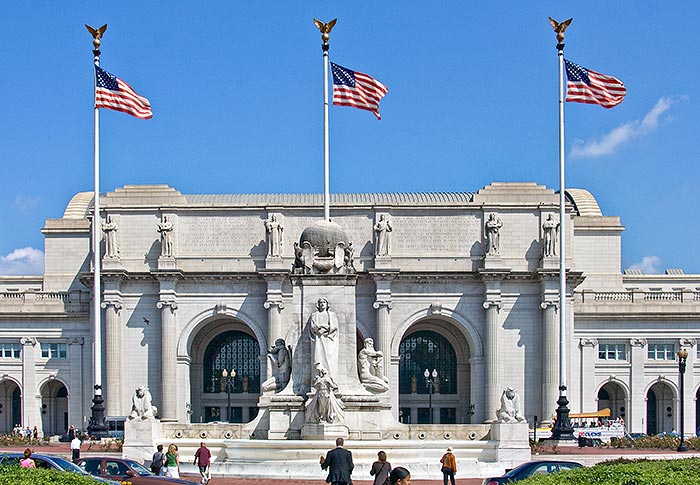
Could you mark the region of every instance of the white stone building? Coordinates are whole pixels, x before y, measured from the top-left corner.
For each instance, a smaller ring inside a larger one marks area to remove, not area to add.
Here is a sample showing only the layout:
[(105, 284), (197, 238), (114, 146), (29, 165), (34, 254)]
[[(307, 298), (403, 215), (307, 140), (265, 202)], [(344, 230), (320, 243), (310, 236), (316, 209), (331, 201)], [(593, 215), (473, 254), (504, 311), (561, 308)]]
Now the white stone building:
[[(355, 248), (327, 262), (356, 270), (327, 276), (312, 287), (304, 273), (310, 263), (294, 250), (304, 230), (323, 217), (321, 196), (265, 194), (185, 195), (166, 185), (123, 187), (101, 197), (101, 224), (109, 217), (116, 226), (103, 260), (103, 383), (107, 416), (127, 416), (135, 387), (148, 385), (163, 422), (192, 423), (227, 420), (246, 423), (270, 408), (261, 407), (262, 385), (271, 371), (266, 352), (278, 337), (292, 346), (294, 376), (311, 364), (304, 326), (312, 309), (309, 294), (325, 296), (333, 309), (354, 317), (340, 348), (341, 361), (353, 363), (344, 371), (357, 374), (356, 357), (363, 339), (371, 336), (383, 356), (390, 389), (377, 402), (399, 422), (413, 424), (433, 423), (482, 423), (493, 419), (504, 387), (519, 389), (527, 418), (552, 416), (558, 395), (558, 236), (567, 238), (569, 278), (567, 329), (568, 394), (572, 413), (611, 408), (614, 417), (623, 415), (629, 431), (653, 433), (678, 429), (679, 375), (676, 353), (681, 347), (689, 351), (684, 397), (686, 434), (700, 425), (700, 276), (669, 270), (664, 275), (622, 274), (620, 217), (604, 216), (590, 192), (570, 189), (567, 210), (571, 220), (562, 236), (546, 224), (549, 216), (558, 221), (558, 196), (554, 190), (532, 183), (494, 183), (474, 193), (334, 194), (331, 203), (331, 217)], [(62, 219), (49, 219), (45, 227), (45, 275), (36, 277), (0, 277), (0, 434), (20, 423), (53, 434), (63, 433), (69, 424), (86, 427), (92, 399), (91, 248), (92, 193), (79, 193), (70, 201)], [(438, 371), (433, 395), (429, 394), (423, 371)], [(237, 372), (228, 394), (221, 373), (223, 369)], [(297, 377), (292, 391), (303, 398), (309, 383)], [(273, 434), (275, 425), (258, 416), (263, 431)], [(489, 236), (488, 220), (500, 223)], [(265, 227), (274, 214), (278, 227)]]

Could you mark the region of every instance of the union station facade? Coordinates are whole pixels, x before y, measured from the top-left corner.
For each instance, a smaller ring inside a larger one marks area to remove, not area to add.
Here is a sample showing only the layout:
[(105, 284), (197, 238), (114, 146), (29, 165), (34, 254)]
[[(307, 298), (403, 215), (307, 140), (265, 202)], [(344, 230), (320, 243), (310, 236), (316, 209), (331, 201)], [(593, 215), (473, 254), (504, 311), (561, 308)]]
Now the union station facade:
[[(128, 416), (135, 388), (147, 385), (162, 421), (184, 423), (223, 421), (245, 423), (260, 417), (264, 383), (273, 374), (267, 352), (281, 337), (292, 350), (292, 375), (310, 362), (305, 323), (313, 308), (304, 291), (324, 296), (332, 309), (354, 317), (352, 338), (341, 343), (341, 362), (351, 362), (350, 372), (357, 373), (356, 358), (368, 337), (383, 354), (388, 387), (384, 401), (397, 423), (482, 423), (494, 420), (502, 390), (511, 386), (521, 394), (525, 418), (547, 420), (554, 414), (559, 393), (558, 239), (567, 239), (566, 376), (571, 412), (588, 412), (610, 407), (613, 417), (623, 417), (629, 432), (659, 433), (678, 429), (680, 399), (684, 401), (686, 433), (700, 427), (700, 275), (685, 275), (680, 269), (652, 275), (621, 271), (621, 219), (603, 215), (592, 193), (577, 188), (567, 192), (569, 222), (561, 235), (550, 221), (558, 219), (558, 195), (552, 189), (533, 183), (493, 183), (475, 192), (435, 193), (333, 194), (330, 215), (339, 232), (328, 259), (319, 258), (318, 247), (304, 247), (303, 233), (324, 217), (321, 196), (298, 194), (184, 194), (166, 185), (126, 186), (102, 196), (99, 222), (106, 232), (102, 247), (102, 379), (107, 416)], [(37, 428), (45, 435), (63, 434), (69, 425), (87, 428), (93, 393), (92, 277), (92, 193), (76, 193), (61, 218), (46, 220), (44, 276), (0, 276), (0, 433), (10, 432), (16, 424)], [(677, 350), (689, 351), (684, 396), (680, 395)], [(426, 386), (425, 370), (436, 371), (433, 387)], [(308, 283), (322, 272), (325, 279), (312, 290)], [(309, 386), (300, 380), (293, 390), (302, 396)]]

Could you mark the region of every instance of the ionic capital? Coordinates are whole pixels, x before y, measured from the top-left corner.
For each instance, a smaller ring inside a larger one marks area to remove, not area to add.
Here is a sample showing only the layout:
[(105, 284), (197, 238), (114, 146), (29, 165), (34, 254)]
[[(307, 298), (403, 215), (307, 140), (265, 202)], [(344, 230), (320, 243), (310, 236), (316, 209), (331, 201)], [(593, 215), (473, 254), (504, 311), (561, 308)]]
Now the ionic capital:
[(580, 347), (595, 347), (599, 344), (598, 343), (597, 339), (591, 338), (581, 338), (579, 342)]
[(502, 307), (502, 302), (499, 300), (487, 300), (483, 302), (483, 308), (487, 310), (495, 306), (496, 310), (500, 310)]
[(156, 305), (158, 309), (162, 309), (168, 307), (173, 311), (175, 311), (178, 307), (178, 305), (176, 301), (167, 301), (161, 300)]
[(37, 339), (34, 337), (21, 337), (20, 340), (21, 345), (26, 346), (35, 346), (37, 343)]
[(274, 306), (275, 306), (280, 310), (284, 309), (285, 305), (283, 301), (281, 300), (268, 300), (263, 303), (265, 309), (269, 309)]
[(111, 306), (115, 310), (113, 311), (118, 312), (122, 309), (122, 305), (121, 301), (115, 300), (107, 300), (105, 301), (104, 301), (100, 304), (101, 308), (105, 309)]
[(391, 310), (393, 308), (393, 304), (391, 300), (378, 300), (373, 303), (373, 308), (378, 310), (382, 307), (386, 307), (388, 309), (386, 310)]
[(551, 307), (558, 311), (559, 307), (559, 305), (558, 301), (544, 301), (540, 303), (541, 310), (545, 310)]
[(633, 338), (629, 340), (631, 347), (645, 347), (647, 344), (647, 340), (643, 338)]

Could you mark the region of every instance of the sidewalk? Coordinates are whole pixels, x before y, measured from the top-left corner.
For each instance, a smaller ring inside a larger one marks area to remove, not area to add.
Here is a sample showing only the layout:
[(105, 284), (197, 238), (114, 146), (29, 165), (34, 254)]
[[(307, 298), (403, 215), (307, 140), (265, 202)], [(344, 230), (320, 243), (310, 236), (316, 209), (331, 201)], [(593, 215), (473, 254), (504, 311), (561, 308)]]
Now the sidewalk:
[[(555, 453), (550, 450), (532, 455), (532, 460), (562, 460), (579, 462), (586, 466), (592, 466), (599, 462), (616, 459), (622, 457), (632, 459), (680, 459), (694, 457), (700, 457), (700, 452), (691, 451), (680, 453), (673, 450), (651, 449), (638, 449), (603, 447), (567, 447), (561, 446)], [(269, 485), (270, 480), (262, 478), (220, 477), (213, 476), (210, 485)], [(70, 458), (69, 443), (53, 443), (45, 446), (31, 447), (35, 453), (59, 455)], [(281, 485), (325, 485), (325, 473), (319, 470), (318, 480), (274, 479)], [(93, 445), (89, 451), (85, 445), (80, 456), (101, 455), (111, 455), (120, 456), (120, 453), (103, 451), (98, 445)], [(480, 485), (484, 479), (481, 478), (457, 477), (457, 485)], [(412, 480), (415, 485), (442, 485), (442, 480)], [(353, 484), (358, 485), (372, 485), (371, 477), (355, 477)], [(0, 453), (10, 451), (24, 451), (26, 446), (0, 447)], [(183, 478), (198, 482), (200, 476), (190, 473), (183, 473)]]

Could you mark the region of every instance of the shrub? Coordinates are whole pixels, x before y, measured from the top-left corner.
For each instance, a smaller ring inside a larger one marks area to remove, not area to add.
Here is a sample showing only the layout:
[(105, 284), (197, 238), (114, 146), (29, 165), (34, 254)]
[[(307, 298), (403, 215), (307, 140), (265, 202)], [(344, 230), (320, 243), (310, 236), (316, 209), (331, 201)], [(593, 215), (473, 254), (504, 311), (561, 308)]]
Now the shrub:
[(622, 459), (601, 463), (589, 468), (581, 468), (558, 474), (535, 476), (518, 483), (524, 485), (645, 485), (649, 484), (658, 485), (685, 485), (697, 483), (697, 479), (700, 475), (700, 458), (689, 458), (676, 460), (630, 460)]
[(0, 485), (95, 485), (99, 483), (91, 477), (83, 475), (55, 470), (21, 468), (16, 466), (5, 466), (0, 468)]

